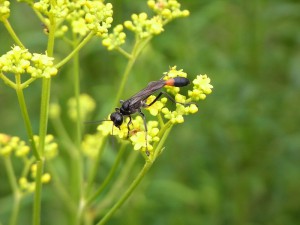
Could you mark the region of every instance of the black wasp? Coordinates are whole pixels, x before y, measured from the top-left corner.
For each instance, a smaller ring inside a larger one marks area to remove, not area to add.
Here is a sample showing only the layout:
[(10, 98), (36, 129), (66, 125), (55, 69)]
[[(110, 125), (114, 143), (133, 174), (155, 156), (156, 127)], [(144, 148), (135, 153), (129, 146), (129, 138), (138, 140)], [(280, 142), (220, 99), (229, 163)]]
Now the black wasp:
[[(124, 101), (122, 100), (119, 102), (122, 104), (120, 108), (115, 108), (115, 112), (110, 115), (110, 119), (113, 123), (113, 125), (120, 129), (121, 124), (122, 125), (125, 116), (129, 116), (129, 122), (127, 123), (128, 131), (127, 137), (129, 133), (130, 128), (129, 127), (132, 122), (131, 114), (139, 113), (142, 116), (146, 133), (145, 137), (147, 146), (147, 128), (145, 116), (141, 110), (141, 108), (145, 108), (150, 106), (154, 104), (163, 94), (174, 103), (178, 103), (171, 96), (165, 92), (161, 91), (160, 92), (153, 101), (149, 104), (146, 103), (147, 98), (154, 93), (160, 89), (165, 86), (169, 86), (182, 87), (187, 85), (191, 82), (187, 78), (181, 77), (169, 78), (171, 79), (165, 80), (161, 79), (157, 81), (153, 81), (148, 84), (146, 88), (143, 89), (134, 95), (130, 98)], [(149, 154), (148, 151), (145, 153)], [(179, 103), (182, 104), (184, 103)]]

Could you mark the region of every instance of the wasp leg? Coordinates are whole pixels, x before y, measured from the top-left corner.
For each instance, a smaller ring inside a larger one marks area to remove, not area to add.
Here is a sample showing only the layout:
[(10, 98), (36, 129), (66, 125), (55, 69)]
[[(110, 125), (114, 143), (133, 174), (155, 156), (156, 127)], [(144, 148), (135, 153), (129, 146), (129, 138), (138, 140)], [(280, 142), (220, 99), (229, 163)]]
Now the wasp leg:
[(193, 104), (195, 104), (191, 102), (187, 103), (183, 103), (175, 101), (175, 99), (169, 94), (163, 91), (162, 90), (150, 104), (145, 104), (145, 107), (148, 107), (152, 105), (164, 94), (168, 99), (174, 103), (177, 103), (185, 106), (188, 105)]
[(131, 123), (132, 125), (132, 118), (129, 114), (129, 122), (127, 124), (128, 131), (127, 136), (127, 138), (129, 138), (130, 126)]
[(163, 92), (160, 92), (153, 101), (149, 104), (145, 104), (145, 107), (148, 107), (152, 105), (162, 96)]
[(148, 130), (147, 128), (146, 119), (144, 114), (139, 108), (139, 111), (138, 111), (141, 116), (142, 116), (145, 130), (145, 135), (146, 149), (146, 155), (149, 156), (150, 154), (149, 150), (148, 152), (148, 147), (147, 134)]

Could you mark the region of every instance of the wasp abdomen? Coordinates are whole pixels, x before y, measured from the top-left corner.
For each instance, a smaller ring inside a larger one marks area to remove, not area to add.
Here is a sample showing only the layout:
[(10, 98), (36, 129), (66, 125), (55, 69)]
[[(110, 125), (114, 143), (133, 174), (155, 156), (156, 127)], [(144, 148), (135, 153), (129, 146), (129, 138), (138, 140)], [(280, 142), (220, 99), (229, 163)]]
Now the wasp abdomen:
[(167, 79), (165, 85), (169, 86), (182, 87), (187, 85), (191, 82), (186, 78), (182, 77), (174, 77), (176, 78), (172, 78), (168, 80)]

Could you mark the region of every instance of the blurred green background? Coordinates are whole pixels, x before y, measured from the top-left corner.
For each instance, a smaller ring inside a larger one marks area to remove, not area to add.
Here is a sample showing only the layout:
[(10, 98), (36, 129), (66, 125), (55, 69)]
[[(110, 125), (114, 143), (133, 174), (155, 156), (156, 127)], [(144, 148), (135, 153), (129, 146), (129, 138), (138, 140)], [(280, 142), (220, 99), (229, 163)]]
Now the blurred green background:
[[(124, 100), (145, 86), (149, 81), (159, 79), (169, 67), (175, 65), (185, 71), (192, 77), (200, 73), (209, 75), (214, 86), (213, 93), (207, 99), (199, 104), (199, 113), (186, 118), (186, 123), (176, 126), (166, 144), (165, 150), (137, 191), (108, 224), (151, 224), (155, 225), (168, 224), (203, 224), (208, 225), (231, 224), (239, 225), (270, 224), (291, 225), (300, 223), (300, 83), (300, 0), (226, 0), (196, 0), (181, 2), (183, 8), (191, 10), (190, 17), (176, 20), (166, 26), (163, 34), (154, 38), (135, 64), (126, 87)], [(101, 119), (110, 113), (119, 81), (125, 66), (126, 60), (116, 52), (107, 52), (101, 45), (101, 40), (94, 40), (81, 51), (82, 92), (91, 95), (97, 102), (97, 111), (93, 118)], [(41, 24), (26, 5), (12, 2), (12, 13), (10, 20), (16, 31), (31, 52), (45, 52), (47, 37), (43, 34)], [(1, 82), (0, 87), (0, 132), (26, 137), (15, 93)], [(53, 81), (51, 99), (60, 103), (63, 108), (73, 92), (72, 87), (68, 83), (73, 76), (67, 65)], [(114, 25), (130, 18), (131, 13), (147, 11), (146, 1), (116, 1), (111, 1), (114, 6)], [(35, 82), (26, 92), (30, 115), (36, 132), (38, 125), (39, 101), (40, 82)], [(7, 52), (13, 44), (2, 24), (0, 30), (0, 54)], [(0, 161), (0, 184), (1, 197), (10, 194), (2, 161)], [(61, 41), (56, 41), (56, 56), (61, 58), (71, 50)], [(55, 201), (49, 199), (43, 205), (45, 218), (54, 218), (50, 208), (55, 206)], [(24, 206), (23, 215), (29, 210)]]

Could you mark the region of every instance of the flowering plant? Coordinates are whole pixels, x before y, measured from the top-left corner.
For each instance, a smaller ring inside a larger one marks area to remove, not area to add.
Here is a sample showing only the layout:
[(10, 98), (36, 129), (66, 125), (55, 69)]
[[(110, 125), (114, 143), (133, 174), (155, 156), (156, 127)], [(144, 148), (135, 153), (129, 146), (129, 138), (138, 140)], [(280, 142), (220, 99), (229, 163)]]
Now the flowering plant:
[[(125, 56), (128, 61), (117, 93), (115, 103), (120, 99), (130, 72), (141, 52), (154, 36), (162, 33), (166, 24), (177, 18), (189, 16), (189, 10), (181, 10), (181, 5), (175, 0), (148, 0), (148, 6), (154, 12), (153, 17), (146, 13), (132, 14), (131, 19), (112, 27), (113, 17), (113, 7), (111, 3), (105, 3), (101, 0), (79, 0), (75, 1), (67, 0), (42, 0), (38, 1), (28, 0), (20, 0), (28, 5), (41, 21), (48, 39), (47, 48), (43, 53), (33, 52), (26, 47), (15, 32), (9, 21), (10, 13), (10, 1), (0, 0), (0, 20), (15, 43), (6, 53), (0, 56), (0, 77), (4, 83), (13, 89), (16, 93), (28, 137), (27, 141), (12, 135), (0, 133), (0, 154), (3, 159), (13, 194), (12, 213), (10, 219), (10, 225), (17, 224), (21, 203), (25, 196), (33, 195), (33, 215), (32, 224), (37, 225), (41, 223), (41, 205), (43, 189), (43, 184), (53, 181), (53, 187), (62, 200), (69, 214), (68, 218), (71, 224), (90, 224), (94, 221), (98, 224), (105, 224), (132, 193), (164, 148), (164, 143), (174, 124), (183, 123), (186, 115), (195, 113), (199, 110), (195, 102), (205, 99), (206, 95), (211, 94), (212, 86), (207, 75), (197, 75), (186, 95), (180, 94), (180, 87), (166, 87), (168, 93), (175, 98), (175, 109), (170, 109), (167, 104), (168, 98), (163, 98), (146, 108), (155, 119), (147, 120), (148, 133), (146, 132), (143, 118), (134, 115), (129, 128), (127, 119), (117, 130), (110, 121), (105, 121), (99, 125), (96, 133), (83, 135), (83, 123), (94, 110), (96, 106), (95, 102), (90, 96), (80, 93), (79, 70), (79, 62), (78, 53), (93, 37), (101, 39), (103, 45), (110, 51), (114, 50)], [(69, 118), (75, 125), (76, 137), (71, 138), (61, 118), (61, 107), (56, 103), (50, 103), (50, 90), (52, 78), (56, 76), (64, 65), (71, 60), (73, 61), (73, 74), (74, 96), (70, 98), (67, 105)], [(126, 176), (136, 157), (138, 151), (145, 157), (145, 165), (121, 197), (115, 200), (115, 194), (118, 190), (118, 185), (113, 187), (102, 202), (98, 199), (114, 175), (124, 152), (130, 142), (134, 151), (125, 163), (123, 173), (115, 183), (121, 182)], [(105, 180), (99, 185), (97, 181), (97, 172), (107, 138), (110, 134), (118, 136), (121, 143), (119, 152), (113, 165)], [(38, 136), (33, 130), (24, 94), (24, 89), (29, 88), (34, 81), (42, 80), (41, 90), (39, 94), (41, 97)], [(58, 158), (60, 153), (65, 153), (71, 161), (71, 167), (67, 170), (73, 182), (68, 186), (62, 183), (63, 175), (56, 170), (54, 161)], [(72, 51), (59, 61), (59, 57), (54, 57), (54, 45), (59, 38), (72, 46)], [(164, 80), (176, 77), (187, 77), (186, 73), (173, 66), (165, 75)], [(124, 29), (134, 33), (134, 44), (131, 50), (126, 50), (123, 46), (128, 39)], [(23, 168), (20, 174), (15, 171), (12, 161), (17, 159), (22, 159)], [(49, 117), (56, 131), (55, 135), (48, 134), (48, 121)], [(147, 100), (148, 104), (154, 100), (156, 96), (150, 96)], [(105, 208), (107, 213), (97, 221)]]

